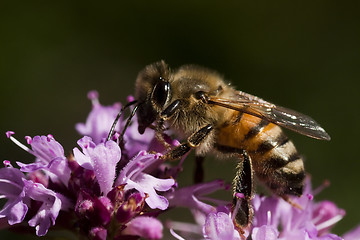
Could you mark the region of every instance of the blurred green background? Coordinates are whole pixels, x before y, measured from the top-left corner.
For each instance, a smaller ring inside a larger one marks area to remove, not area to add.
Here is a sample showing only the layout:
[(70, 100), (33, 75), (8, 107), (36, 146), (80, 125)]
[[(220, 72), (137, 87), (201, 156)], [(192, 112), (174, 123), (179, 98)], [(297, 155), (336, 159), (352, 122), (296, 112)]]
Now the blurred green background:
[[(87, 2), (43, 1), (0, 3), (0, 133), (0, 160), (25, 161), (33, 158), (8, 140), (3, 133), (8, 130), (14, 130), (18, 139), (23, 140), (23, 136), (52, 133), (67, 151), (71, 151), (79, 137), (74, 128), (75, 123), (84, 121), (92, 106), (85, 96), (89, 90), (95, 89), (99, 91), (101, 104), (111, 104), (116, 101), (124, 101), (126, 96), (133, 93), (134, 83), (138, 71), (148, 64), (164, 58), (174, 68), (187, 63), (196, 63), (219, 71), (239, 89), (312, 116), (328, 131), (332, 138), (330, 142), (319, 141), (289, 132), (298, 149), (306, 157), (306, 169), (312, 176), (314, 186), (318, 186), (326, 179), (330, 180), (331, 186), (315, 197), (319, 200), (328, 199), (347, 211), (347, 215), (333, 230), (340, 235), (360, 223), (360, 205), (359, 170), (360, 166), (359, 141), (360, 129), (359, 125), (360, 35), (360, 1), (307, 1), (204, 1), (165, 1)], [(233, 163), (209, 160), (206, 166), (207, 179), (224, 178), (230, 181), (233, 174)], [(193, 165), (192, 161), (186, 161), (184, 176), (191, 176)], [(10, 239), (16, 236), (2, 230), (0, 239)], [(219, 167), (225, 171), (219, 173)]]

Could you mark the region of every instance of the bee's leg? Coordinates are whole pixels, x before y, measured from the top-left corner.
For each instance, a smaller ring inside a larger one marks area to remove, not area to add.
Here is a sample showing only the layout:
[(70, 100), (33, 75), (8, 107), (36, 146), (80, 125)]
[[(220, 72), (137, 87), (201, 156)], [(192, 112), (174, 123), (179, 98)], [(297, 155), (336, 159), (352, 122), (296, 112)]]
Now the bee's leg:
[(203, 163), (205, 159), (205, 157), (201, 155), (196, 155), (195, 158), (195, 164), (194, 179), (194, 183), (199, 183), (203, 182), (204, 178), (204, 174)]
[(166, 108), (161, 112), (160, 117), (157, 124), (156, 129), (156, 135), (155, 135), (158, 141), (163, 144), (166, 149), (170, 149), (170, 144), (169, 144), (165, 141), (163, 136), (163, 132), (165, 129), (164, 124), (165, 120), (166, 120), (172, 116), (180, 107), (181, 105), (181, 101), (179, 100), (175, 100)]
[(119, 140), (121, 142), (122, 142), (124, 134), (125, 134), (126, 130), (129, 126), (133, 117), (134, 117), (136, 112), (139, 107), (139, 103), (138, 105), (135, 105), (128, 118), (125, 125), (123, 130), (120, 135)]
[(164, 156), (164, 158), (172, 160), (176, 160), (180, 158), (190, 151), (191, 149), (196, 147), (201, 144), (210, 133), (213, 129), (213, 125), (209, 124), (200, 129), (189, 137), (188, 137), (186, 142), (176, 147), (169, 152)]
[(165, 141), (163, 133), (165, 129), (164, 124), (164, 119), (162, 118), (160, 118), (157, 123), (155, 130), (155, 136), (156, 138), (165, 148), (166, 149), (170, 150), (171, 147), (170, 144)]
[(239, 162), (236, 169), (236, 175), (233, 181), (233, 204), (234, 208), (233, 211), (234, 217), (234, 221), (237, 227), (241, 229), (248, 226), (251, 222), (253, 215), (253, 210), (252, 206), (251, 201), (253, 194), (253, 177), (254, 173), (252, 167), (252, 162), (250, 157), (245, 150), (242, 153), (242, 161)]
[[(135, 100), (128, 103), (124, 106), (121, 109), (117, 115), (113, 123), (108, 135), (107, 140), (108, 141), (110, 140), (113, 135), (114, 134), (116, 125), (120, 118), (124, 110), (131, 106), (132, 105), (136, 104), (139, 101)], [(132, 118), (137, 110), (139, 106), (139, 104), (135, 106), (131, 113), (131, 114), (126, 123), (126, 125), (121, 134), (121, 140), (128, 126), (129, 125)]]

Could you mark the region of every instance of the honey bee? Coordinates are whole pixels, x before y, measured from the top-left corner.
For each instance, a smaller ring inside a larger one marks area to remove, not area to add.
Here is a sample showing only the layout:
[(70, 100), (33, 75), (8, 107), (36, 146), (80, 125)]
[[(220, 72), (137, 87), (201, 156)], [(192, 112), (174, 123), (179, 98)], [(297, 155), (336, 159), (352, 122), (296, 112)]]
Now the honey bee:
[(201, 181), (202, 177), (201, 163), (207, 153), (214, 153), (218, 156), (239, 158), (235, 177), (233, 181), (233, 204), (239, 206), (234, 220), (237, 226), (241, 228), (248, 226), (251, 222), (253, 211), (250, 201), (253, 195), (253, 183), (254, 175), (262, 182), (275, 194), (289, 201), (288, 195), (301, 196), (303, 191), (305, 174), (303, 160), (297, 151), (292, 141), (285, 135), (280, 127), (286, 128), (315, 139), (330, 140), (330, 136), (310, 117), (292, 110), (278, 106), (252, 95), (237, 90), (229, 84), (217, 73), (208, 69), (192, 65), (186, 65), (173, 72), (163, 60), (145, 67), (139, 74), (136, 81), (135, 103), (137, 104), (132, 114), (136, 111), (139, 125), (138, 130), (142, 135), (146, 128), (155, 125), (156, 135), (163, 143), (162, 134), (166, 126), (185, 139), (184, 143), (170, 150), (165, 156), (170, 159), (178, 159), (194, 148), (196, 153), (198, 175), (195, 181)]

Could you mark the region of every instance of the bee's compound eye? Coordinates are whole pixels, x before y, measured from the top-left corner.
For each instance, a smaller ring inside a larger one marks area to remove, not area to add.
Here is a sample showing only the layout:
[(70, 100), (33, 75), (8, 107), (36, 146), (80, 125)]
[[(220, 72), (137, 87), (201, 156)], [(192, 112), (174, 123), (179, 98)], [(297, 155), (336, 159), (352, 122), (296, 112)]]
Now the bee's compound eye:
[(153, 90), (152, 95), (151, 97), (153, 102), (160, 107), (163, 107), (166, 102), (167, 99), (170, 91), (170, 86), (169, 82), (160, 82), (156, 84)]

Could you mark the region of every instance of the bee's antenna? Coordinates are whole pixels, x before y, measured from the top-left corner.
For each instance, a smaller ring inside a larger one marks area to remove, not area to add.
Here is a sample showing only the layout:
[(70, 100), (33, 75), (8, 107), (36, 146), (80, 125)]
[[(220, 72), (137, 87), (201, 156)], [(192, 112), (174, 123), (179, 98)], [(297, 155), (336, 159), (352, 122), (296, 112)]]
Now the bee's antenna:
[[(132, 101), (123, 106), (117, 115), (113, 123), (107, 138), (107, 141), (109, 141), (113, 135), (115, 130), (116, 125), (120, 118), (124, 110), (125, 110), (132, 105), (136, 104), (139, 101), (135, 100), (133, 101)], [(130, 123), (130, 122), (132, 118), (135, 114), (135, 113), (138, 108), (139, 104), (137, 105), (136, 105), (132, 111), (130, 116), (129, 117), (126, 123), (125, 127), (122, 132), (120, 137), (120, 141), (121, 140), (124, 134), (126, 129)]]

